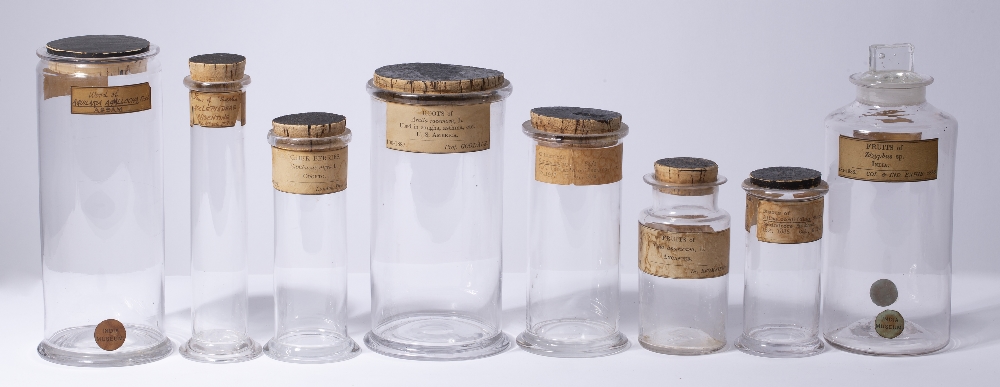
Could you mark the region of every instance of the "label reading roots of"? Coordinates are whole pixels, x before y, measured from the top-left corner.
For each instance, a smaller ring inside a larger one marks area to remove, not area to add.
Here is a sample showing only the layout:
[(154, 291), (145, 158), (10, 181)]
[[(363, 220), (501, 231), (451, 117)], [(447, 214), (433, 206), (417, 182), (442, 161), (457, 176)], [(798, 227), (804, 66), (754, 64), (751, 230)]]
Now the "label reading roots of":
[(110, 114), (122, 114), (151, 110), (151, 89), (149, 83), (142, 83), (133, 85), (109, 87), (97, 87), (75, 86), (71, 88), (71, 114), (101, 115)]
[(241, 91), (216, 93), (210, 93), (194, 91), (190, 91), (190, 125), (212, 128), (234, 127), (238, 120), (242, 126), (246, 124), (245, 111), (245, 93)]
[(757, 226), (756, 235), (758, 240), (763, 242), (785, 244), (793, 244), (813, 242), (822, 238), (823, 230), (823, 213), (824, 199), (820, 199), (802, 202), (779, 202), (760, 199), (755, 200), (756, 208), (756, 219), (752, 220)]
[(601, 148), (558, 148), (536, 145), (535, 180), (540, 182), (561, 185), (599, 185), (617, 182), (622, 179), (622, 165), (623, 145), (619, 144), (613, 147)]
[(283, 192), (297, 194), (326, 194), (338, 192), (345, 190), (347, 186), (347, 161), (348, 151), (347, 147), (326, 151), (295, 151), (272, 147), (272, 182), (275, 189)]
[(472, 105), (454, 106), (445, 105), (427, 106), (387, 103), (386, 130), (386, 148), (395, 150), (418, 153), (460, 153), (480, 151), (490, 149), (490, 103)]
[(640, 224), (639, 239), (639, 267), (645, 273), (659, 277), (683, 279), (698, 279), (719, 277), (729, 273), (730, 229), (714, 232), (710, 230), (699, 232), (675, 232), (656, 229)]
[(117, 320), (113, 319), (107, 319), (98, 324), (95, 328), (94, 337), (96, 344), (102, 349), (106, 351), (112, 351), (116, 350), (122, 346), (126, 338), (126, 330), (123, 324)]
[(849, 179), (878, 182), (913, 182), (933, 180), (937, 179), (938, 157), (938, 139), (903, 141), (893, 141), (862, 139), (840, 135), (839, 140), (839, 156), (838, 175)]

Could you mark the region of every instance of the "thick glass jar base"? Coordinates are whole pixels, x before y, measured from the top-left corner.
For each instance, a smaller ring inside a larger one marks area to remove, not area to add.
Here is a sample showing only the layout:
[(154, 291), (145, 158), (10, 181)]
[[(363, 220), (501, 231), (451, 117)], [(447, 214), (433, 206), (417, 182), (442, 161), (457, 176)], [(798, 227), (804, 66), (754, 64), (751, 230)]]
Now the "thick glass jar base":
[(940, 351), (948, 345), (949, 340), (947, 336), (943, 338), (938, 335), (932, 335), (919, 325), (908, 321), (904, 325), (904, 329), (900, 335), (892, 339), (887, 339), (878, 335), (874, 328), (874, 319), (866, 318), (855, 322), (846, 327), (825, 333), (824, 338), (834, 347), (849, 352), (866, 355), (881, 356), (915, 356), (924, 355)]
[(42, 358), (53, 363), (72, 366), (91, 367), (115, 367), (137, 365), (153, 362), (169, 356), (173, 350), (173, 346), (167, 337), (160, 332), (145, 326), (125, 325), (127, 338), (122, 347), (114, 351), (106, 351), (98, 347), (94, 339), (94, 330), (97, 326), (92, 325), (65, 329), (57, 332), (48, 339), (41, 342), (37, 347), (37, 351)]
[(273, 359), (285, 362), (309, 364), (338, 362), (356, 357), (361, 351), (359, 346), (351, 338), (333, 332), (313, 329), (315, 330), (299, 330), (286, 333), (279, 337), (272, 338), (263, 348), (264, 354)]
[(663, 329), (647, 334), (641, 334), (638, 341), (642, 347), (650, 351), (663, 354), (687, 356), (703, 355), (717, 352), (726, 347), (726, 340), (718, 340), (702, 330), (682, 327), (677, 328)]
[(626, 350), (630, 347), (630, 343), (626, 337), (612, 327), (604, 323), (575, 319), (543, 322), (534, 326), (532, 330), (521, 333), (516, 340), (517, 344), (527, 352), (544, 356), (570, 358), (595, 357), (606, 356), (616, 354)]
[(255, 359), (263, 353), (260, 344), (243, 334), (226, 330), (200, 332), (197, 336), (189, 340), (179, 348), (180, 354), (186, 359), (198, 362), (211, 363), (236, 363)]
[(364, 341), (367, 347), (377, 353), (387, 356), (414, 360), (445, 361), (466, 360), (486, 357), (498, 354), (508, 349), (510, 345), (507, 335), (479, 321), (449, 313), (426, 313), (422, 314), (404, 316), (375, 328), (366, 335)]
[(767, 325), (756, 328), (749, 333), (745, 333), (735, 342), (735, 347), (745, 353), (757, 356), (776, 358), (791, 358), (812, 356), (823, 352), (825, 348), (823, 341), (805, 329), (796, 326), (782, 325)]

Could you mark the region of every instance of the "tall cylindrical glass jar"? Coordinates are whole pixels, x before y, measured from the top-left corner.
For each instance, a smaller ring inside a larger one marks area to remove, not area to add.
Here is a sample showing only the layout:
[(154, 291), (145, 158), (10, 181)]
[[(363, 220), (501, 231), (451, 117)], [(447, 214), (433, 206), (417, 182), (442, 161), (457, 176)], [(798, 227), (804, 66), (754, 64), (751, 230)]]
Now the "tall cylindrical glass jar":
[(913, 72), (912, 46), (908, 44), (870, 46), (870, 71), (851, 75), (851, 82), (857, 85), (857, 96), (854, 102), (830, 114), (826, 119), (827, 139), (826, 157), (830, 187), (824, 306), (824, 335), (827, 341), (840, 349), (869, 355), (915, 355), (929, 353), (943, 348), (949, 343), (951, 302), (952, 215), (957, 133), (957, 121), (951, 116), (926, 102), (925, 93), (933, 78)]
[(552, 357), (592, 357), (614, 354), (628, 349), (629, 341), (618, 329), (620, 310), (620, 278), (619, 274), (623, 138), (629, 133), (620, 113), (599, 109), (568, 107), (544, 107), (531, 109), (531, 119), (523, 124), (523, 132), (534, 140), (533, 154), (535, 169), (529, 192), (528, 255), (529, 264), (525, 331), (517, 337), (517, 344), (528, 352)]
[(677, 355), (701, 355), (719, 351), (726, 346), (726, 323), (728, 304), (730, 245), (730, 214), (718, 207), (719, 187), (728, 180), (718, 174), (718, 166), (714, 161), (698, 158), (678, 157), (658, 160), (654, 164), (654, 172), (645, 176), (645, 181), (653, 187), (653, 207), (644, 210), (639, 217), (639, 305), (640, 313), (639, 342), (645, 348), (654, 352)]
[(822, 249), (824, 197), (829, 189), (827, 183), (821, 180), (821, 173), (812, 169), (793, 167), (772, 167), (753, 171), (741, 186), (747, 192), (746, 211), (746, 265), (745, 269), (743, 335), (736, 341), (736, 347), (745, 353), (767, 357), (802, 357), (814, 355), (823, 351), (824, 345), (819, 336), (821, 259)]
[(134, 365), (160, 360), (170, 354), (173, 347), (164, 333), (163, 280), (164, 240), (163, 183), (161, 135), (160, 63), (154, 59), (160, 49), (141, 38), (117, 35), (90, 35), (54, 40), (38, 50), (37, 87), (42, 275), (44, 294), (44, 338), (36, 349), (43, 359), (64, 365), (104, 367)]
[(274, 188), (274, 278), (275, 334), (263, 349), (266, 355), (277, 360), (296, 363), (326, 363), (350, 359), (360, 353), (360, 348), (347, 334), (347, 241), (346, 202), (348, 146), (352, 136), (344, 116), (330, 113), (311, 112), (283, 116), (274, 119), (267, 139), (272, 147), (272, 180)]
[(401, 358), (431, 360), (460, 360), (494, 355), (509, 347), (509, 339), (501, 332), (501, 258), (504, 101), (513, 89), (500, 71), (456, 65), (414, 63), (379, 67), (366, 87), (372, 98), (372, 150), (371, 159), (372, 199), (371, 253), (372, 331), (365, 336), (365, 344), (375, 352)]
[(251, 77), (244, 74), (246, 58), (235, 54), (206, 54), (189, 58), (190, 75), (183, 80), (189, 89), (191, 137), (191, 210), (192, 338), (180, 347), (180, 352), (186, 359), (211, 363), (230, 363), (254, 359), (261, 354), (261, 346), (247, 335), (248, 308), (247, 235), (243, 127), (246, 122), (245, 91)]

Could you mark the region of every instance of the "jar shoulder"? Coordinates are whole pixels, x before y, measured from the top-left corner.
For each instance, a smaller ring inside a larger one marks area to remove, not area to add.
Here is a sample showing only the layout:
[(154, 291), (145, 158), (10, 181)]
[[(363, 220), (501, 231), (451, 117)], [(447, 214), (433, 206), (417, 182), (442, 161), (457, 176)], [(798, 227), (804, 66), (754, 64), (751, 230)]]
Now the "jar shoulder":
[(677, 208), (657, 209), (651, 207), (645, 209), (640, 212), (639, 221), (640, 225), (660, 224), (669, 225), (706, 225), (710, 226), (715, 230), (721, 230), (729, 227), (731, 223), (731, 216), (726, 210), (719, 209), (712, 210), (706, 209), (701, 210)]
[(956, 136), (958, 123), (953, 116), (927, 102), (916, 105), (904, 106), (872, 106), (855, 101), (830, 113), (825, 119), (825, 125), (828, 133), (835, 134), (852, 135), (855, 130), (897, 133), (922, 132), (925, 138), (935, 138)]

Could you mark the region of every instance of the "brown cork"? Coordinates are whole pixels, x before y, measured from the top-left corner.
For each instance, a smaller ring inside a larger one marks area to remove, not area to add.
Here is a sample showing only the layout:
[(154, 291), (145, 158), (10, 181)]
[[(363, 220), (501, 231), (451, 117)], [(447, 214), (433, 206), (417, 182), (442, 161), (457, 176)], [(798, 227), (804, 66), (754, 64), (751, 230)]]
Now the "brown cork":
[(346, 126), (346, 117), (342, 115), (322, 112), (307, 112), (287, 115), (275, 118), (272, 122), (274, 134), (284, 137), (297, 138), (322, 138), (336, 136), (344, 133)]
[(189, 67), (191, 79), (198, 82), (233, 82), (243, 80), (246, 63), (246, 59), (243, 55), (222, 53), (215, 53), (213, 54), (205, 54), (194, 56), (189, 59)]
[(433, 63), (407, 63), (386, 66), (376, 69), (373, 78), (373, 84), (382, 89), (406, 93), (423, 94), (448, 94), (487, 91), (501, 87), (505, 83), (504, 73), (494, 70), (467, 66)]
[(558, 134), (581, 135), (612, 133), (621, 129), (622, 115), (617, 112), (599, 109), (574, 107), (539, 107), (531, 110), (530, 114), (532, 126), (539, 131)]
[[(654, 164), (654, 176), (657, 181), (667, 184), (678, 185), (694, 185), (714, 183), (718, 178), (718, 165), (713, 161), (705, 159), (689, 157), (676, 157), (657, 160)], [(711, 187), (693, 189), (687, 188), (660, 188), (661, 192), (678, 196), (702, 196), (712, 194), (715, 190)]]

